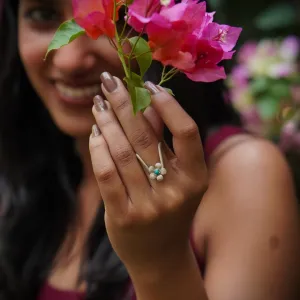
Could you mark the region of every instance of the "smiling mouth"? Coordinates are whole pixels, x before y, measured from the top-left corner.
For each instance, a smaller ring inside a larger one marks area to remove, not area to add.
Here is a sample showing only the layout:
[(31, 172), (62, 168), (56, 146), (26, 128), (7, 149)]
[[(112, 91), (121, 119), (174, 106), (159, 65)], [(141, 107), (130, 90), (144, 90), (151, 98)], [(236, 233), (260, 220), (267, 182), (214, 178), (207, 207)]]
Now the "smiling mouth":
[(93, 97), (98, 94), (101, 90), (101, 88), (100, 84), (96, 84), (84, 87), (72, 87), (62, 83), (56, 83), (55, 85), (59, 93), (62, 96), (66, 98), (81, 100), (85, 98), (88, 98)]

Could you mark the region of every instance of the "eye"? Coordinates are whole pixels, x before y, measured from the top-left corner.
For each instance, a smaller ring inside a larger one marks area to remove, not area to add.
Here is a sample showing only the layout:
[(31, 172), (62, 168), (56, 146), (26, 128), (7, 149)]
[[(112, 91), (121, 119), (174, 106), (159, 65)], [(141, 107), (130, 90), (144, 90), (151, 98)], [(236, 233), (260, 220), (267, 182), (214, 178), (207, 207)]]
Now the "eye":
[(34, 22), (38, 22), (41, 23), (57, 21), (59, 20), (59, 16), (57, 12), (53, 9), (49, 8), (34, 8), (29, 10), (25, 13), (25, 17), (30, 20)]

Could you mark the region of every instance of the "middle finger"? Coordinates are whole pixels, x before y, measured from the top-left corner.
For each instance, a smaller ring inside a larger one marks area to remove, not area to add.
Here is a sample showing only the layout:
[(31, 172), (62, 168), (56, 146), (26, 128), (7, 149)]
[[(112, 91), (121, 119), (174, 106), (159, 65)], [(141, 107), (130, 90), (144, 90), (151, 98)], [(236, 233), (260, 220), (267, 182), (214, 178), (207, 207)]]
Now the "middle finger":
[(104, 93), (111, 105), (127, 137), (132, 146), (137, 154), (139, 154), (148, 165), (153, 165), (159, 161), (158, 148), (158, 139), (153, 129), (142, 113), (133, 114), (133, 108), (130, 99), (130, 95), (120, 79), (112, 77), (109, 73), (105, 72), (100, 76), (103, 84), (102, 88)]

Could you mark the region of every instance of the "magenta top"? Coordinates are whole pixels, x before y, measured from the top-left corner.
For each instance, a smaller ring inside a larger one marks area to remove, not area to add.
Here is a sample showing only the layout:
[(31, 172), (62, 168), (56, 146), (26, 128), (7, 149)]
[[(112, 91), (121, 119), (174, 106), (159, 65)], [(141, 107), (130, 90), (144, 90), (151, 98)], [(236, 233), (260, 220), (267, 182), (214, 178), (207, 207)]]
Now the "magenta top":
[[(204, 150), (206, 158), (210, 156), (219, 144), (227, 138), (233, 135), (244, 133), (244, 131), (242, 128), (234, 126), (222, 126), (221, 128), (209, 136), (205, 141)], [(38, 296), (37, 300), (85, 300), (85, 294), (81, 292), (60, 290), (53, 287), (46, 282), (42, 287)], [(128, 299), (135, 300), (135, 297), (133, 288), (130, 284), (128, 292), (124, 298)], [(198, 258), (199, 267), (203, 272), (203, 262)], [(193, 247), (193, 241), (191, 236), (191, 243)]]

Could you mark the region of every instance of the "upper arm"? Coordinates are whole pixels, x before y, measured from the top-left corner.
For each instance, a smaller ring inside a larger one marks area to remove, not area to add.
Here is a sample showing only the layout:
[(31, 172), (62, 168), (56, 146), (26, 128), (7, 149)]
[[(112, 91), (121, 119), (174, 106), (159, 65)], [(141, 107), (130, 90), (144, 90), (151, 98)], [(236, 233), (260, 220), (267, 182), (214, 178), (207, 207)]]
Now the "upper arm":
[(298, 213), (292, 180), (288, 166), (278, 150), (268, 142), (252, 139), (235, 146), (222, 156), (214, 166), (209, 187), (195, 218), (195, 234), (196, 245), (205, 228), (207, 246), (205, 260), (205, 284), (209, 300), (272, 300), (299, 299), (296, 289), (300, 284), (299, 275), (300, 271), (298, 245), (300, 236), (299, 231)]

